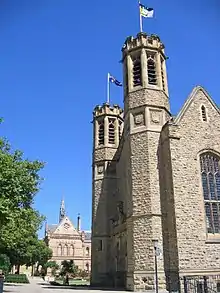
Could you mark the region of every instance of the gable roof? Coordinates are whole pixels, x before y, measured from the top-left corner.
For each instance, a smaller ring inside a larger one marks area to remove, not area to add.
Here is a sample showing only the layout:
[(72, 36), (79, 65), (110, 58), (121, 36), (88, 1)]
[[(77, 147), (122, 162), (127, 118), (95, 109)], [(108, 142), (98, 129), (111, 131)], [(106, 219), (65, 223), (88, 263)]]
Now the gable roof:
[(66, 216), (65, 216), (59, 224), (53, 225), (48, 225), (47, 231), (51, 234), (56, 235), (62, 234), (62, 235), (66, 234), (67, 235), (77, 235), (79, 236), (80, 234), (74, 226), (70, 219)]
[(190, 106), (193, 100), (200, 90), (201, 91), (202, 91), (205, 96), (206, 96), (209, 101), (219, 114), (220, 114), (220, 111), (218, 107), (208, 93), (202, 86), (196, 86), (192, 91), (185, 102), (182, 108), (174, 120), (173, 124), (178, 124), (184, 115), (187, 110)]

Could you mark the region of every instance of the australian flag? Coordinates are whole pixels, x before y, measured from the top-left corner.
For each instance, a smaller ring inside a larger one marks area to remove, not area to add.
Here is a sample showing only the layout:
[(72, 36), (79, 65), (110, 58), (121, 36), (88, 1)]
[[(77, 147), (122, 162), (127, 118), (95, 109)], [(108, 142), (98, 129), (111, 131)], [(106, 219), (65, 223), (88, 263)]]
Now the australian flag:
[(113, 83), (118, 86), (122, 86), (122, 83), (116, 79), (116, 78), (109, 74), (109, 80), (112, 84)]

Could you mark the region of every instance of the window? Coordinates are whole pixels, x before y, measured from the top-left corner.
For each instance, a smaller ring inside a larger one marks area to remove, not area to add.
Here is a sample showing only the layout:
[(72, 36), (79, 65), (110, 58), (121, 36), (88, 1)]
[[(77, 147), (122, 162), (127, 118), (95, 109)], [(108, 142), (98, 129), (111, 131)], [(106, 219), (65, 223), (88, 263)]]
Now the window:
[(68, 256), (68, 248), (67, 243), (64, 247), (64, 256)]
[(100, 145), (104, 145), (104, 121), (102, 120), (103, 121), (99, 121), (99, 125), (98, 140), (98, 144)]
[(57, 248), (57, 254), (58, 256), (62, 256), (62, 246), (60, 243)]
[(74, 246), (72, 244), (70, 247), (70, 256), (74, 256)]
[(108, 136), (108, 140), (109, 144), (115, 144), (115, 120), (113, 119), (109, 119), (109, 123), (108, 128), (109, 131)]
[(150, 54), (148, 58), (147, 64), (148, 76), (148, 84), (157, 85), (157, 76), (156, 71), (155, 56), (151, 54)]
[(89, 272), (89, 263), (86, 263), (86, 271)]
[(161, 59), (161, 71), (162, 85), (163, 90), (165, 91), (165, 83), (164, 74), (164, 70), (163, 65), (164, 61), (161, 57), (160, 61)]
[(201, 176), (202, 181), (203, 193), (205, 205), (206, 220), (207, 228), (208, 233), (220, 233), (220, 161), (219, 157), (211, 153), (205, 153), (200, 156)]
[(102, 251), (103, 249), (103, 245), (102, 240), (99, 240), (98, 243), (98, 251)]
[(141, 63), (140, 56), (135, 56), (137, 57), (133, 57), (133, 85), (134, 87), (142, 85), (141, 68)]
[(89, 247), (86, 247), (86, 255), (88, 258), (89, 254)]
[(122, 134), (122, 123), (120, 120), (118, 126), (118, 131), (119, 139), (120, 141)]
[(204, 105), (201, 106), (201, 111), (202, 119), (203, 121), (207, 121), (207, 116), (206, 109)]

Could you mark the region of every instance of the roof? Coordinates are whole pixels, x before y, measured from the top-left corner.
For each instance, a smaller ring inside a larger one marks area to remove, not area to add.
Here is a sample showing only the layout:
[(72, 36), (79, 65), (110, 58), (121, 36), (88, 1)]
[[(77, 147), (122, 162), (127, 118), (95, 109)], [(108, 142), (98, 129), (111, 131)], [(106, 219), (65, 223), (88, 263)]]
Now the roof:
[(91, 232), (87, 231), (85, 231), (85, 240), (91, 240)]
[(58, 226), (57, 224), (51, 224), (53, 225), (48, 225), (47, 227), (47, 231), (52, 233), (53, 232), (55, 231)]

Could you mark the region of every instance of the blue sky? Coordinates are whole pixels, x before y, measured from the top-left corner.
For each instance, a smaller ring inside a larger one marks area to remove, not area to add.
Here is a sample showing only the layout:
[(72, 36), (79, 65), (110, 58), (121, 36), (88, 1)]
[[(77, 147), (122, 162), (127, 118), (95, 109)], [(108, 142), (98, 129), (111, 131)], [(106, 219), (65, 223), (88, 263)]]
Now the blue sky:
[[(106, 77), (109, 70), (117, 79), (122, 80), (122, 70), (120, 62), (122, 45), (127, 36), (134, 35), (139, 31), (139, 18), (136, 0), (89, 1), (59, 0), (1, 0), (0, 5), (0, 114), (5, 120), (0, 129), (0, 135), (8, 138), (14, 147), (23, 150), (28, 159), (38, 159), (48, 162), (42, 174), (45, 179), (37, 196), (35, 205), (47, 218), (49, 223), (57, 223), (61, 197), (65, 199), (67, 213), (75, 224), (78, 212), (82, 217), (82, 228), (88, 230), (91, 225), (91, 174), (92, 152), (92, 113), (94, 106), (106, 102)], [(155, 19), (144, 19), (144, 32), (159, 34), (166, 47), (166, 53), (169, 57), (167, 64), (171, 110), (175, 115), (180, 109), (193, 87), (199, 84), (205, 87), (218, 105), (220, 101), (220, 60), (219, 56), (220, 38), (220, 5), (218, 0), (166, 0), (144, 0), (142, 3), (155, 9)], [(111, 102), (123, 105), (122, 89), (111, 86)]]

